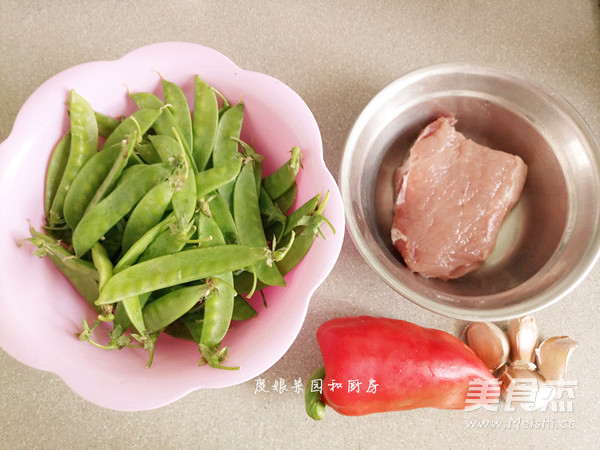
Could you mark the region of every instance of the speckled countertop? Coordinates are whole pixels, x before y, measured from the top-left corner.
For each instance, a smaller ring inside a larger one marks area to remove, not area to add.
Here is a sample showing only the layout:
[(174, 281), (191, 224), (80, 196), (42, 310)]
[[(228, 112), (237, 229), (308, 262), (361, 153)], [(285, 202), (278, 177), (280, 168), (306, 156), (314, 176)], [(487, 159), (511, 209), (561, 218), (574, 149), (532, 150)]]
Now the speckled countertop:
[[(115, 59), (137, 47), (161, 41), (188, 41), (216, 48), (243, 68), (267, 73), (285, 82), (303, 97), (315, 115), (321, 129), (326, 164), (337, 178), (345, 139), (359, 112), (376, 92), (407, 71), (434, 63), (467, 62), (502, 68), (533, 79), (566, 98), (586, 120), (595, 134), (600, 137), (600, 11), (597, 0), (465, 1), (270, 1), (248, 2), (185, 0), (170, 2), (148, 1), (62, 1), (4, 0), (0, 2), (0, 141), (7, 137), (20, 107), (37, 86), (53, 75), (73, 65), (88, 61)], [(57, 376), (29, 368), (0, 350), (0, 448), (316, 448), (323, 446), (338, 448), (595, 448), (600, 438), (599, 335), (600, 309), (600, 266), (596, 266), (587, 278), (561, 302), (535, 315), (543, 337), (567, 333), (582, 344), (573, 355), (568, 378), (578, 381), (571, 412), (463, 412), (423, 410), (348, 418), (329, 410), (325, 420), (316, 423), (305, 415), (301, 396), (290, 391), (257, 393), (255, 380), (228, 389), (197, 391), (170, 405), (154, 410), (135, 413), (114, 412), (90, 404), (73, 393)], [(430, 313), (401, 298), (371, 271), (347, 236), (337, 265), (313, 297), (299, 337), (282, 359), (261, 376), (270, 385), (282, 378), (290, 384), (296, 377), (305, 379), (321, 361), (314, 333), (320, 324), (331, 317), (364, 313), (401, 318), (458, 334), (465, 324)], [(497, 429), (482, 424), (484, 420), (501, 421)]]

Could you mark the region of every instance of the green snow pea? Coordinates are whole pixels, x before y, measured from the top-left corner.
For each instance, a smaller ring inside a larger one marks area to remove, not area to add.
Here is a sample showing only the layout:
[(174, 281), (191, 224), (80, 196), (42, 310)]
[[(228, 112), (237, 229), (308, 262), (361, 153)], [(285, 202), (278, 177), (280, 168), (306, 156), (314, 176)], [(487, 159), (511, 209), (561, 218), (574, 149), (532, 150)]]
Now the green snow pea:
[(166, 294), (146, 305), (143, 309), (143, 319), (149, 332), (156, 332), (169, 325), (186, 313), (205, 297), (212, 290), (208, 284), (200, 284), (180, 288), (172, 291)]
[(106, 139), (114, 130), (120, 123), (120, 121), (112, 117), (111, 117), (99, 112), (95, 111), (94, 112), (95, 117), (97, 122), (98, 134)]
[(263, 187), (260, 191), (259, 202), (260, 212), (265, 220), (265, 234), (268, 240), (272, 240), (273, 238), (279, 241), (283, 235), (284, 230), (287, 221), (287, 217), (273, 201)]
[(221, 365), (227, 354), (227, 348), (221, 349), (221, 342), (228, 330), (231, 322), (233, 311), (235, 292), (233, 286), (233, 277), (230, 271), (226, 274), (222, 274), (209, 279), (209, 282), (214, 286), (212, 290), (206, 297), (204, 301), (204, 311), (201, 335), (199, 343), (199, 347), (202, 357), (201, 363), (205, 362), (213, 368), (217, 368), (231, 370), (236, 370), (240, 367), (232, 367)]
[(159, 234), (143, 253), (138, 257), (138, 262), (146, 261), (161, 256), (173, 254), (181, 251), (195, 232), (195, 228), (191, 227), (186, 234), (176, 233), (168, 229)]
[[(253, 169), (254, 162), (251, 160), (246, 162), (239, 175), (235, 184), (233, 195), (233, 214), (235, 222), (237, 226), (240, 243), (246, 245), (262, 247), (267, 247), (267, 241), (265, 236), (260, 212), (258, 195), (256, 191), (256, 186)], [(285, 286), (285, 281), (274, 264), (269, 265), (266, 260), (258, 263), (255, 267), (257, 278), (264, 283), (270, 285)]]
[[(192, 124), (190, 108), (184, 93), (180, 87), (176, 84), (166, 80), (163, 77), (162, 81), (163, 95), (165, 104), (170, 105), (170, 110), (171, 110), (177, 127), (177, 131), (180, 133), (183, 145), (190, 158), (193, 159), (191, 154), (192, 144)], [(195, 163), (192, 164), (195, 168)]]
[(236, 295), (234, 299), (234, 306), (232, 316), (232, 320), (241, 321), (247, 320), (258, 315), (257, 311), (240, 295)]
[(283, 195), (287, 190), (291, 188), (294, 183), (301, 165), (301, 159), (302, 155), (298, 147), (293, 147), (291, 153), (290, 159), (278, 169), (263, 179), (263, 185), (273, 200), (276, 199)]
[(306, 255), (310, 249), (317, 235), (320, 231), (320, 227), (327, 219), (321, 214), (327, 202), (329, 193), (327, 193), (324, 199), (315, 212), (306, 223), (306, 227), (301, 234), (296, 237), (291, 247), (283, 259), (277, 262), (276, 264), (280, 272), (284, 275), (290, 272)]
[(171, 201), (173, 194), (173, 190), (169, 180), (164, 180), (149, 190), (134, 208), (128, 219), (123, 233), (122, 244), (122, 249), (124, 253), (139, 239), (148, 231), (160, 222)]
[(69, 158), (71, 133), (67, 132), (54, 148), (46, 174), (45, 193), (45, 207), (46, 221), (48, 222), (51, 207), (60, 183)]
[(144, 233), (144, 234), (131, 245), (118, 262), (115, 267), (115, 272), (118, 272), (134, 264), (140, 256), (157, 237), (161, 233), (168, 229), (170, 225), (174, 223), (176, 218), (174, 214), (172, 213), (163, 220)]
[(196, 75), (194, 81), (194, 109), (192, 117), (192, 153), (198, 170), (203, 171), (206, 167), (211, 155), (214, 145), (218, 121), (218, 103), (217, 98), (209, 85)]
[(284, 231), (283, 235), (287, 235), (296, 227), (300, 227), (305, 225), (309, 217), (311, 217), (318, 205), (319, 201), (320, 195), (316, 195), (305, 203), (289, 215), (287, 221)]
[(144, 140), (137, 145), (135, 150), (136, 152), (145, 164), (153, 164), (161, 162), (161, 160), (156, 150), (150, 141)]
[(113, 266), (111, 261), (106, 250), (103, 245), (98, 242), (94, 244), (91, 250), (93, 263), (97, 270), (99, 275), (99, 289), (101, 290), (113, 274)]
[(117, 222), (129, 212), (152, 187), (164, 180), (171, 170), (167, 165), (155, 164), (143, 168), (138, 175), (127, 183), (118, 186), (105, 198), (83, 216), (73, 233), (73, 245), (76, 255), (82, 256), (114, 226)]
[(161, 114), (161, 110), (153, 109), (142, 109), (135, 112), (123, 120), (108, 137), (105, 142), (103, 148), (105, 148), (120, 142), (132, 135), (134, 131), (138, 131), (138, 139), (142, 138)]
[(196, 183), (196, 194), (198, 198), (201, 198), (224, 185), (234, 181), (240, 171), (242, 164), (242, 158), (236, 157), (228, 161), (224, 162), (219, 165), (198, 173), (195, 177)]
[(177, 218), (176, 230), (182, 233), (186, 233), (190, 226), (195, 210), (197, 202), (195, 172), (191, 164), (192, 162), (185, 152), (180, 138), (176, 131), (179, 148), (182, 150), (181, 161), (184, 163), (176, 169), (174, 177), (179, 177), (178, 186), (173, 195), (172, 201), (173, 209)]
[[(105, 193), (107, 189), (112, 188), (109, 184), (115, 183), (105, 183), (109, 174), (117, 161), (118, 168), (123, 167), (123, 160), (127, 160), (131, 154), (133, 147), (122, 143), (117, 143), (93, 155), (80, 170), (73, 181), (70, 189), (65, 198), (64, 205), (64, 217), (68, 225), (74, 229), (81, 219), (91, 203), (92, 199), (96, 198)], [(117, 168), (111, 177), (120, 176)], [(100, 187), (104, 185), (102, 193), (97, 195)]]
[(122, 141), (122, 151), (117, 156), (104, 179), (87, 206), (85, 211), (86, 213), (95, 207), (106, 195), (112, 191), (132, 157), (134, 148), (139, 136), (138, 130), (135, 130)]
[(296, 198), (297, 194), (297, 184), (296, 182), (282, 195), (276, 199), (274, 201), (284, 213), (287, 213), (292, 206)]
[(180, 336), (194, 341), (198, 344), (202, 333), (203, 323), (203, 313), (201, 310), (200, 312), (190, 313), (185, 314), (181, 319), (181, 321), (185, 328), (186, 334), (185, 336), (183, 332), (180, 332)]
[[(143, 309), (149, 298), (151, 293), (147, 293), (137, 296), (139, 303), (139, 309), (137, 309), (137, 305), (133, 305), (134, 301), (122, 302), (117, 303), (114, 314), (113, 329), (111, 333), (111, 339), (115, 341), (117, 347), (121, 347), (126, 346), (119, 343), (119, 337), (123, 335), (132, 324), (129, 314), (133, 315), (135, 320), (139, 323), (139, 314)], [(128, 343), (129, 339), (124, 339), (125, 343)], [(143, 322), (143, 315), (140, 321)]]
[(53, 226), (60, 223), (64, 219), (63, 214), (64, 200), (78, 172), (83, 166), (98, 150), (98, 130), (94, 112), (88, 102), (73, 90), (70, 90), (70, 135), (71, 133), (69, 156), (59, 185), (56, 192), (49, 214), (49, 225)]
[(211, 215), (212, 216), (222, 232), (226, 243), (230, 244), (239, 243), (237, 226), (234, 220), (230, 210), (225, 202), (218, 193), (210, 194), (206, 201), (209, 207)]
[[(226, 368), (220, 364), (222, 362), (220, 348), (221, 342), (229, 328), (233, 312), (235, 292), (233, 285), (233, 272), (225, 272), (214, 276), (210, 280), (215, 289), (205, 298), (202, 329), (199, 344), (204, 359), (211, 367)], [(225, 244), (224, 237), (214, 219), (201, 212), (198, 216), (198, 236), (200, 240), (211, 238), (206, 242), (205, 247), (221, 246)]]
[[(238, 143), (232, 138), (239, 138), (242, 127), (244, 106), (241, 102), (225, 111), (221, 117), (218, 124), (212, 158), (213, 166), (216, 167), (234, 158), (238, 151)], [(231, 210), (233, 186), (235, 184), (231, 182), (219, 187), (218, 192)]]
[(118, 302), (125, 298), (217, 275), (226, 272), (239, 270), (267, 259), (270, 255), (269, 251), (264, 248), (239, 245), (227, 245), (205, 248), (200, 248), (184, 251), (174, 254), (162, 256), (138, 263), (114, 275), (106, 284), (96, 303), (100, 305)]

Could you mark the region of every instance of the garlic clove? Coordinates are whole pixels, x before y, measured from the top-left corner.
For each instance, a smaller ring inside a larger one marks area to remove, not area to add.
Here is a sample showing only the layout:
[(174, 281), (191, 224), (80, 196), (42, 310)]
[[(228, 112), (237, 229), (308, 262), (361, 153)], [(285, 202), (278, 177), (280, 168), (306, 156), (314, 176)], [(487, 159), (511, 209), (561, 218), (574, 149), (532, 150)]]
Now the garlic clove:
[(504, 332), (496, 325), (492, 323), (480, 322), (475, 322), (468, 325), (465, 332), (467, 344), (473, 351), (492, 372), (502, 367), (507, 362), (509, 354), (509, 342)]
[(558, 381), (565, 379), (568, 362), (572, 352), (580, 344), (567, 336), (557, 336), (549, 338), (542, 342), (536, 352), (538, 369), (547, 380)]
[(518, 369), (531, 370), (535, 370), (534, 358), (538, 340), (538, 329), (535, 320), (532, 316), (525, 316), (520, 318), (511, 320), (508, 325), (507, 334), (511, 350), (511, 366)]
[(501, 386), (501, 394), (507, 404), (518, 405), (525, 410), (533, 410), (547, 408), (548, 404), (553, 400), (556, 394), (556, 387), (547, 383), (543, 376), (534, 370), (515, 368), (506, 364), (499, 372), (497, 378)]

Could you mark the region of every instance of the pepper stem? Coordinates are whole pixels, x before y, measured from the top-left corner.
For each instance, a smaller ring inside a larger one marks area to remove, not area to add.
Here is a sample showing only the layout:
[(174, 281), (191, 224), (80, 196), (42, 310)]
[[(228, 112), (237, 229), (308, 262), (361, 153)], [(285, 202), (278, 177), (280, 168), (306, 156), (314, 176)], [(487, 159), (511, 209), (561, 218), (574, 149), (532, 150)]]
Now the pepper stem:
[[(307, 383), (305, 391), (305, 408), (308, 416), (315, 420), (321, 420), (324, 416), (326, 407), (325, 403), (321, 400), (322, 389), (325, 376), (325, 369), (323, 365), (312, 374)], [(319, 386), (319, 389), (314, 389), (315, 385)]]

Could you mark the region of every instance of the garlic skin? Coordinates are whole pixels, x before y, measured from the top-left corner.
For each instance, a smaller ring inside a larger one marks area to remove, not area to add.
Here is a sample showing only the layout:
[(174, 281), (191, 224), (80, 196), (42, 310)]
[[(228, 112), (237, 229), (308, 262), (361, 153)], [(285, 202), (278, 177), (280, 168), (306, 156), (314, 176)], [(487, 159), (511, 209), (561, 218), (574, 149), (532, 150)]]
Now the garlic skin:
[(560, 381), (565, 379), (568, 361), (574, 349), (578, 347), (579, 343), (567, 336), (556, 336), (544, 340), (536, 351), (536, 357), (538, 369), (545, 378), (550, 381)]
[(535, 410), (545, 408), (549, 405), (556, 395), (556, 387), (547, 383), (543, 376), (534, 370), (516, 368), (506, 365), (499, 372), (497, 377), (501, 385), (501, 395), (507, 403), (510, 401), (510, 405), (519, 405), (525, 410)]
[(468, 345), (489, 369), (493, 372), (505, 365), (508, 360), (509, 352), (509, 342), (504, 332), (496, 325), (492, 323), (482, 322), (475, 322), (468, 325), (465, 331), (466, 340)]
[(511, 367), (516, 369), (535, 370), (534, 360), (535, 356), (535, 351), (538, 341), (538, 328), (533, 316), (528, 315), (523, 317), (511, 320), (508, 325), (507, 334), (510, 343), (511, 355)]

